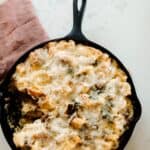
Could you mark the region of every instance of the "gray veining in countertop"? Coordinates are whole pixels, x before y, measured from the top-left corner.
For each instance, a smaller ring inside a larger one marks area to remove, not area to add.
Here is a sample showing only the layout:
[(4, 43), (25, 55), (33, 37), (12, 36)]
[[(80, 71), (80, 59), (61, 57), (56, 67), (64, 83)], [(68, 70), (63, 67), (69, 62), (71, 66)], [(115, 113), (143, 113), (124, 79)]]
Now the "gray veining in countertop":
[[(129, 143), (126, 148), (126, 150), (150, 150), (150, 114), (149, 116), (150, 108), (149, 92), (150, 88), (150, 0), (87, 0), (88, 3), (83, 24), (83, 31), (88, 38), (102, 45), (107, 48), (120, 58), (129, 70), (134, 80), (138, 95), (141, 100), (143, 107), (143, 113), (142, 117), (140, 121), (136, 127), (135, 131)], [(32, 0), (36, 10), (36, 12), (40, 19), (44, 27), (48, 33), (51, 38), (61, 37), (67, 34), (71, 30), (72, 24), (72, 0)], [(2, 136), (0, 138), (0, 149), (5, 150), (9, 149)]]

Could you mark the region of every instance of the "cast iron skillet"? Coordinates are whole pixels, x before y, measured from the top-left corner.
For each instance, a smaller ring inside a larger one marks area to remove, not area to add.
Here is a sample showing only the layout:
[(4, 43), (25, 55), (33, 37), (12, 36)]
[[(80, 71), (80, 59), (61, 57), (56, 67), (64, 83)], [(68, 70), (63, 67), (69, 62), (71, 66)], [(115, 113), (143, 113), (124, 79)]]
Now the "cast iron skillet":
[[(109, 54), (111, 58), (115, 59), (118, 63), (123, 71), (125, 72), (128, 77), (128, 82), (130, 83), (132, 91), (132, 95), (129, 97), (131, 98), (134, 109), (134, 114), (133, 118), (129, 124), (129, 128), (121, 137), (119, 141), (120, 141), (119, 148), (116, 150), (123, 150), (125, 146), (129, 140), (134, 129), (136, 124), (140, 118), (141, 114), (141, 105), (138, 99), (133, 82), (131, 78), (129, 73), (125, 67), (116, 56), (115, 56), (109, 51), (103, 47), (95, 43), (88, 40), (83, 34), (81, 30), (82, 22), (83, 15), (87, 0), (82, 0), (81, 8), (79, 10), (78, 7), (78, 0), (73, 0), (73, 9), (74, 15), (73, 20), (74, 18), (73, 28), (70, 34), (63, 38), (52, 40), (53, 41), (59, 41), (64, 40), (68, 41), (69, 40), (74, 40), (76, 43), (80, 43), (99, 49), (105, 53)], [(17, 125), (19, 118), (20, 114), (17, 110), (17, 106), (18, 106), (17, 102), (13, 101), (12, 103), (11, 98), (14, 100), (16, 97), (16, 95), (12, 95), (8, 90), (8, 85), (10, 81), (12, 75), (15, 71), (16, 65), (24, 61), (27, 57), (30, 52), (38, 48), (39, 48), (43, 47), (46, 43), (51, 41), (47, 41), (33, 48), (26, 53), (15, 63), (6, 76), (6, 77), (3, 82), (0, 86), (0, 116), (1, 126), (6, 139), (12, 149), (13, 150), (17, 150), (17, 149), (14, 144), (12, 138), (13, 130), (9, 125), (7, 119), (11, 117), (12, 118), (13, 118), (14, 125)]]

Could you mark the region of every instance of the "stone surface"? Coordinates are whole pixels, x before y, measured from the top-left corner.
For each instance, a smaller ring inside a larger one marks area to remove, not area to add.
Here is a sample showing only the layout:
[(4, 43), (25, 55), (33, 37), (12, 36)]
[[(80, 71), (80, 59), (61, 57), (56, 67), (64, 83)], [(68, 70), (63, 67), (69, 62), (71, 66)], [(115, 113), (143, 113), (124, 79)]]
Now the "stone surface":
[[(119, 57), (129, 70), (135, 83), (138, 95), (140, 99), (143, 106), (143, 114), (141, 119), (137, 126), (133, 135), (125, 150), (148, 150), (150, 146), (150, 118), (149, 113), (150, 103), (149, 99), (150, 81), (150, 17), (150, 0), (87, 0), (88, 4), (85, 15), (83, 26), (83, 31), (88, 38), (102, 45)], [(51, 38), (61, 37), (67, 34), (71, 30), (72, 24), (72, 0), (32, 0), (36, 9), (36, 11), (43, 25), (49, 34)], [(0, 148), (3, 150), (9, 149), (1, 133), (0, 134)]]
[(7, 0), (0, 0), (0, 4), (2, 4)]

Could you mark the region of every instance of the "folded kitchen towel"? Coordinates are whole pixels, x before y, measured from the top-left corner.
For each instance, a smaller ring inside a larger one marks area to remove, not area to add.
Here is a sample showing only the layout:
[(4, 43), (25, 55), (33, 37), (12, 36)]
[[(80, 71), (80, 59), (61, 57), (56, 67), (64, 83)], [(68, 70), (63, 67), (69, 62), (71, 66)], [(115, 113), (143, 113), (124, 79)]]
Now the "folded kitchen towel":
[(35, 45), (45, 41), (48, 40), (48, 36), (42, 27), (34, 11), (31, 0), (0, 0), (0, 82), (4, 76), (17, 59), (20, 56), (26, 51)]

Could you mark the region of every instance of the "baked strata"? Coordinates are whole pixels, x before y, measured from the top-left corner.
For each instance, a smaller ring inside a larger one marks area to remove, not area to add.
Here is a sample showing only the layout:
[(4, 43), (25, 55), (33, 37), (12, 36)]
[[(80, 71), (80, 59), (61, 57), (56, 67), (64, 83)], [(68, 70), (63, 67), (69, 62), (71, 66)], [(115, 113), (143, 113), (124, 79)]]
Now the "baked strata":
[(13, 140), (16, 146), (21, 149), (36, 150), (114, 150), (118, 148), (119, 144), (119, 139), (128, 128), (129, 123), (133, 116), (133, 106), (130, 98), (131, 92), (131, 87), (127, 80), (127, 75), (121, 69), (115, 60), (113, 59), (107, 54), (97, 49), (87, 46), (81, 44), (77, 44), (73, 41), (61, 41), (59, 42), (50, 42), (44, 48), (37, 49), (30, 53), (27, 59), (23, 62), (16, 66), (16, 70), (12, 77), (11, 84), (11, 88), (17, 92), (23, 94), (21, 104), (21, 117), (13, 135)]

